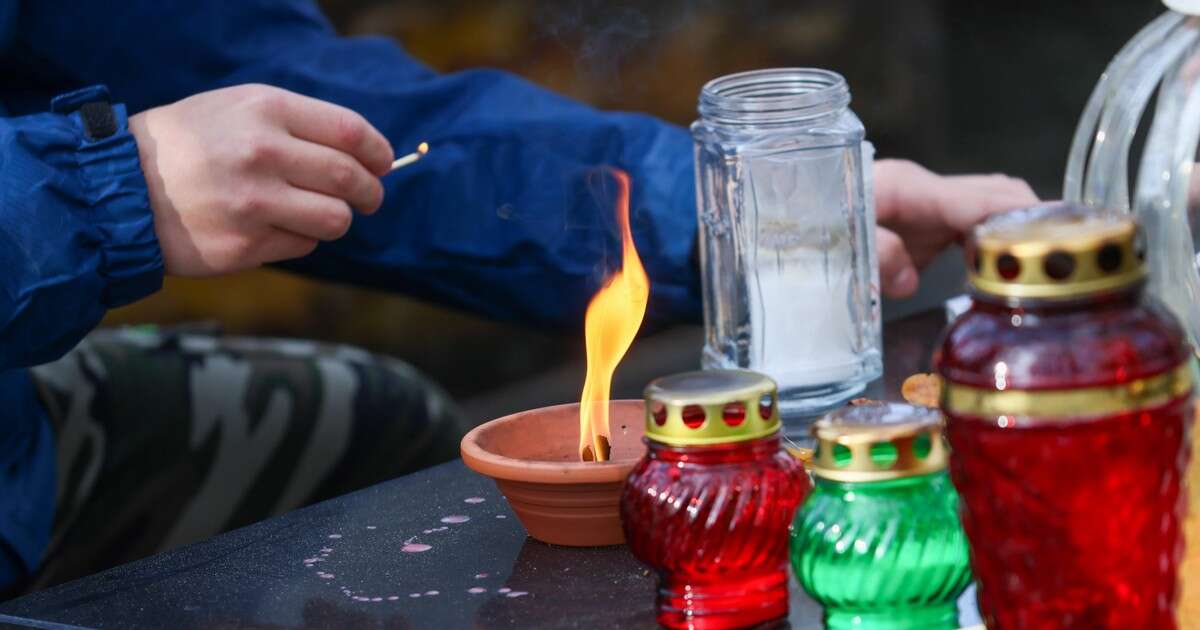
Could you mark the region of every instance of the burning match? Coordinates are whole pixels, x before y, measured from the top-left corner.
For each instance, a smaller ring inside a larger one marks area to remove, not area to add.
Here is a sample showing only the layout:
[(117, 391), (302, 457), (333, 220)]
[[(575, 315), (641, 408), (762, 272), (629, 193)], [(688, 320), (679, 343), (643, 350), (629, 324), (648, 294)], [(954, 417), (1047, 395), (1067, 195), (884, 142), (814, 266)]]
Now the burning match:
[(414, 163), (421, 159), (429, 150), (429, 146), (427, 142), (421, 142), (418, 146), (416, 151), (397, 159), (393, 161), (389, 172), (391, 172)]

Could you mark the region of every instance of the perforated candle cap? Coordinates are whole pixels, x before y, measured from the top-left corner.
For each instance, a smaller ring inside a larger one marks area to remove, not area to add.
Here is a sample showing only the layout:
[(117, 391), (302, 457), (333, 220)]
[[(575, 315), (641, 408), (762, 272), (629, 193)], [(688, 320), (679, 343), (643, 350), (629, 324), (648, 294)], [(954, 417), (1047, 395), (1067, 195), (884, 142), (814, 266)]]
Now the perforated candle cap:
[(816, 422), (812, 429), (818, 442), (811, 472), (816, 476), (845, 482), (874, 482), (928, 474), (946, 469), (948, 452), (943, 439), (943, 418), (937, 409), (898, 403), (881, 402), (848, 407), (831, 413)]
[(766, 375), (746, 370), (706, 370), (672, 375), (652, 381), (645, 389), (646, 411), (646, 437), (654, 441), (675, 446), (706, 446), (751, 440), (768, 436), (778, 431), (780, 426), (776, 383)]
[(1086, 297), (1116, 290), (1140, 282), (1146, 275), (1144, 242), (1137, 224), (1129, 215), (1094, 209), (1078, 203), (1060, 202), (997, 214), (976, 227), (967, 248), (969, 282), (977, 293), (1004, 297), (1042, 299), (1069, 299)]

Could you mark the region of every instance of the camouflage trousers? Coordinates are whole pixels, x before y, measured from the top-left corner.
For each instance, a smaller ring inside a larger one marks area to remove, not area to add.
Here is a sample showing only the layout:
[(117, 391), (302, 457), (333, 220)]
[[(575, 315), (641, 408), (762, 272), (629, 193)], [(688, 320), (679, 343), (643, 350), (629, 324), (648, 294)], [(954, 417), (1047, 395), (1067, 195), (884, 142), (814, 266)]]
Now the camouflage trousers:
[(57, 438), (58, 506), (52, 542), (30, 589), (40, 588), (217, 534), (323, 499), (332, 497), (456, 457), (459, 439), (469, 427), (444, 392), (402, 362), (347, 347), (299, 341), (228, 337), (200, 332), (133, 328), (96, 331), (63, 359), (33, 370)]

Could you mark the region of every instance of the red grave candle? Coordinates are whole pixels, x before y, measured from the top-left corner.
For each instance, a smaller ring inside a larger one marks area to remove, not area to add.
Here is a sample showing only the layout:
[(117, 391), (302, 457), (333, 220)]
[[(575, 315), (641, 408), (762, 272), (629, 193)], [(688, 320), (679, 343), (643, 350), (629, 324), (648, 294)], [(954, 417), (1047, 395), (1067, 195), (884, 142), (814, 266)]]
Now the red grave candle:
[(1129, 218), (1102, 214), (1076, 205), (1056, 204), (997, 216), (978, 228), (968, 249), (974, 305), (949, 328), (933, 361), (944, 380), (942, 403), (952, 450), (950, 474), (962, 497), (962, 523), (970, 541), (981, 610), (988, 628), (1173, 628), (1184, 499), (1180, 482), (1187, 465), (1192, 412), (1192, 378), (1184, 335), (1173, 317), (1144, 294), (1144, 256), (1135, 224)]
[(742, 370), (713, 370), (676, 375), (654, 381), (646, 390), (648, 453), (631, 473), (622, 496), (621, 515), (627, 541), (633, 554), (660, 574), (656, 616), (661, 625), (671, 628), (719, 629), (748, 627), (788, 615), (788, 527), (795, 510), (811, 486), (802, 464), (780, 448), (776, 387), (768, 377)]

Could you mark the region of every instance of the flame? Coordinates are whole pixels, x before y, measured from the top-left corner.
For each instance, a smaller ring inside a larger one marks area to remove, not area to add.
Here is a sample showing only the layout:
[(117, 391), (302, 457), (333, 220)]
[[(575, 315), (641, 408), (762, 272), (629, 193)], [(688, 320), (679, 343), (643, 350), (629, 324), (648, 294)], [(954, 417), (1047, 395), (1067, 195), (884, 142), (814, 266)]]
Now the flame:
[(423, 156), (429, 151), (429, 146), (427, 142), (421, 142), (417, 148), (417, 153)]
[(630, 182), (627, 173), (612, 170), (618, 185), (616, 212), (622, 241), (622, 266), (606, 282), (592, 299), (586, 313), (585, 326), (587, 373), (580, 404), (580, 456), (583, 461), (606, 461), (609, 456), (609, 402), (612, 377), (616, 367), (629, 348), (643, 320), (649, 295), (649, 280), (634, 244), (629, 223)]

